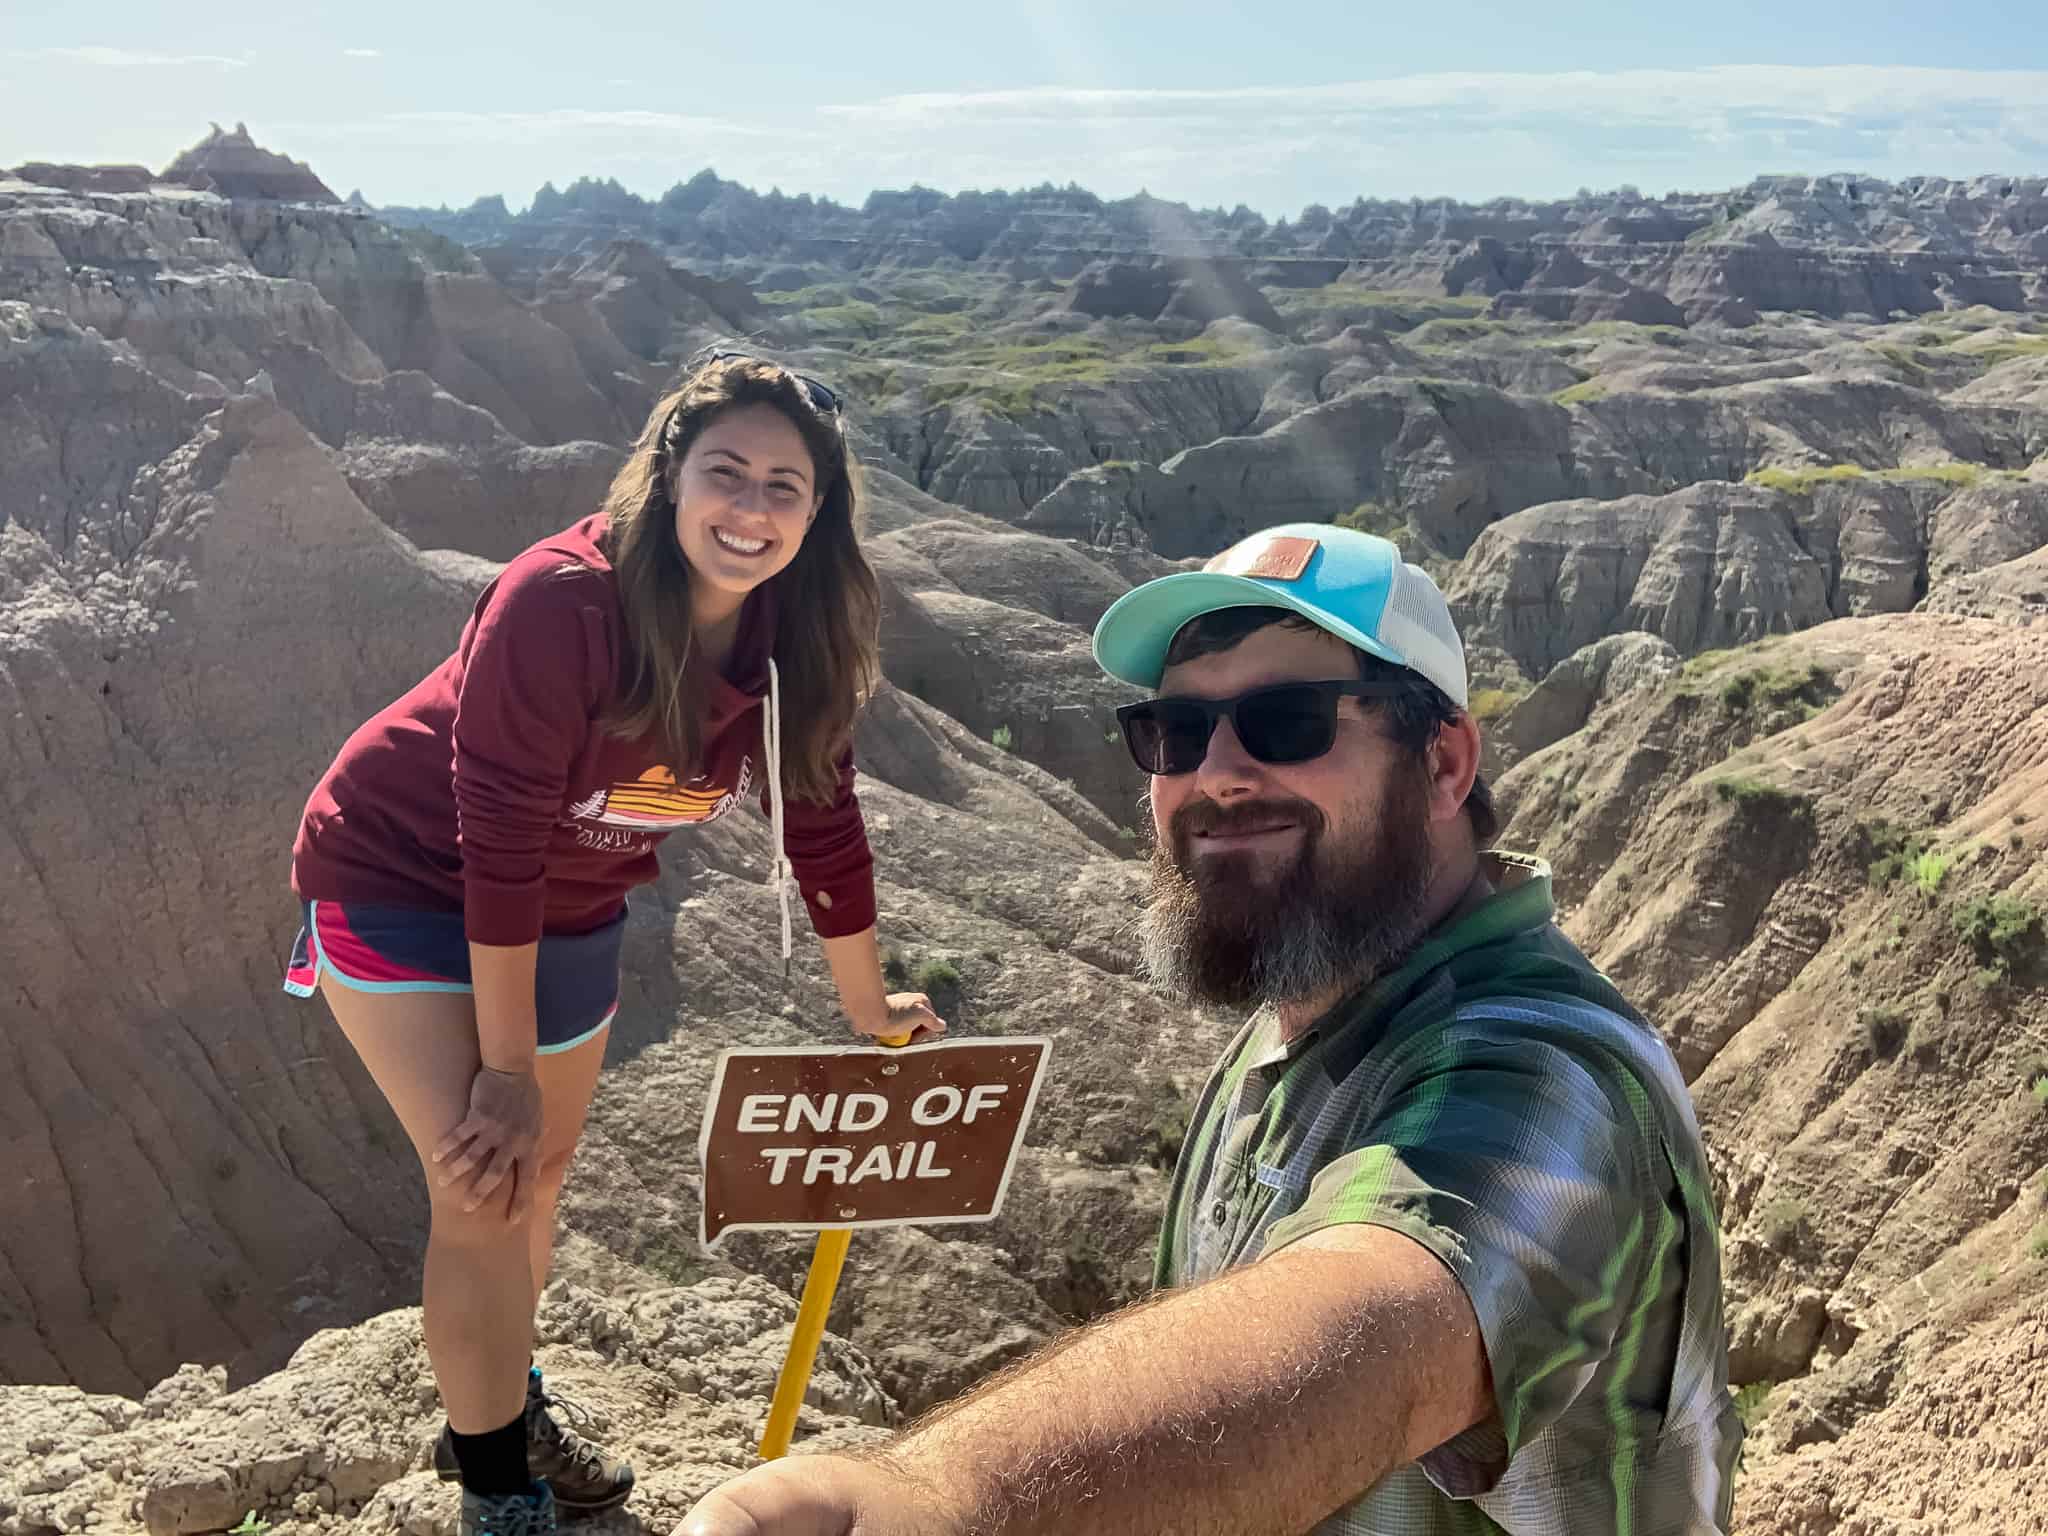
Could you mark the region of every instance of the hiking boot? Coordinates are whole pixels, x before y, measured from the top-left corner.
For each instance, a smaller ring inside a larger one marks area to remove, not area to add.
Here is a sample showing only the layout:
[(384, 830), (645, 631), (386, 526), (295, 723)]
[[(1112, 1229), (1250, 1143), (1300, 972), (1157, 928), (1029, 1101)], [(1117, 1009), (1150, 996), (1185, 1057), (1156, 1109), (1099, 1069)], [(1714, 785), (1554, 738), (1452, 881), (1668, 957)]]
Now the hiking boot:
[[(589, 1421), (573, 1404), (545, 1392), (538, 1367), (529, 1370), (525, 1411), (529, 1472), (548, 1486), (564, 1515), (581, 1515), (609, 1510), (625, 1502), (634, 1488), (634, 1474), (628, 1464), (606, 1456), (599, 1447), (562, 1423), (553, 1410), (558, 1409), (571, 1418)], [(445, 1424), (434, 1450), (435, 1471), (444, 1482), (461, 1480), (449, 1430)]]
[(530, 1494), (491, 1496), (463, 1490), (456, 1536), (557, 1536), (556, 1505), (547, 1486), (536, 1482)]

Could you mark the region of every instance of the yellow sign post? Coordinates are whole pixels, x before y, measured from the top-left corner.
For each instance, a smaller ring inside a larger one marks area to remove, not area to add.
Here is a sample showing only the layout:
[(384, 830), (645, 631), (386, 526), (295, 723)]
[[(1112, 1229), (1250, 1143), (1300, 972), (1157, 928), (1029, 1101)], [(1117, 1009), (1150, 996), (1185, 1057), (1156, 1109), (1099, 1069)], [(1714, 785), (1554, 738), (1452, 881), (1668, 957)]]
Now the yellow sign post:
[[(792, 1336), (779, 1377), (758, 1451), (763, 1460), (780, 1458), (788, 1450), (851, 1238), (851, 1228), (821, 1230), (816, 1242)], [(897, 1035), (877, 1037), (882, 1045), (900, 1048), (912, 1038), (910, 1032)]]

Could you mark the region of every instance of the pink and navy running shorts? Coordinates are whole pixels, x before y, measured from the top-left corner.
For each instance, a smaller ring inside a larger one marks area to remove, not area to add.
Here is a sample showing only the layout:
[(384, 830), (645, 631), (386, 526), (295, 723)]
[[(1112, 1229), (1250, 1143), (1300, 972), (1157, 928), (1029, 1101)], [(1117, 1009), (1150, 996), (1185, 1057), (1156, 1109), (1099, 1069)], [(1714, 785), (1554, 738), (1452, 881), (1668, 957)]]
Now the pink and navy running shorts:
[[(292, 948), (283, 990), (297, 997), (312, 997), (323, 973), (348, 989), (374, 993), (473, 992), (469, 954), (462, 913), (327, 901), (302, 902), (302, 926)], [(589, 934), (541, 937), (536, 964), (536, 1002), (539, 1052), (553, 1054), (581, 1044), (606, 1027), (616, 1013), (625, 910)]]

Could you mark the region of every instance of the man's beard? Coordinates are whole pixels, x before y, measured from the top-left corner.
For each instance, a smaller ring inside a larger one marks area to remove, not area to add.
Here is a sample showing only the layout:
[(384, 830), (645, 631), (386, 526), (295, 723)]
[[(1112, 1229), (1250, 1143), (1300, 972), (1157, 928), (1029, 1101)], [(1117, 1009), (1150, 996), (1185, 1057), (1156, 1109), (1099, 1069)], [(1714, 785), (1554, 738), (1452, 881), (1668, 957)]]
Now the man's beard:
[[(1342, 843), (1331, 840), (1326, 816), (1311, 802), (1290, 798), (1224, 806), (1205, 797), (1181, 807), (1151, 859), (1151, 894), (1143, 922), (1142, 963), (1153, 983), (1198, 1003), (1237, 1008), (1333, 1000), (1395, 969), (1411, 954), (1426, 932), (1424, 912), (1433, 869), (1423, 788), (1415, 775), (1396, 771), (1375, 823), (1346, 830)], [(1254, 853), (1191, 854), (1195, 834), (1269, 825), (1288, 820), (1301, 825), (1302, 846), (1286, 866), (1275, 868), (1270, 857)]]

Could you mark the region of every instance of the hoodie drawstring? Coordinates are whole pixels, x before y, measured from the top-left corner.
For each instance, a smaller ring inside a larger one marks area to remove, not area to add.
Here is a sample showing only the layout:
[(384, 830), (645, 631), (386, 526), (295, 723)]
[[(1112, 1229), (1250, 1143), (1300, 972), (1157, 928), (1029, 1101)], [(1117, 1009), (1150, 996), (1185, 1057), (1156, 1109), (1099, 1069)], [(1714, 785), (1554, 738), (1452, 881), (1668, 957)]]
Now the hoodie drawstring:
[(774, 659), (768, 659), (769, 681), (769, 701), (764, 723), (764, 747), (769, 785), (770, 815), (773, 843), (771, 878), (778, 896), (781, 918), (781, 947), (784, 980), (788, 978), (793, 946), (793, 930), (789, 890), (791, 870), (784, 846), (784, 806), (781, 762), (782, 728), (780, 709), (779, 675)]

